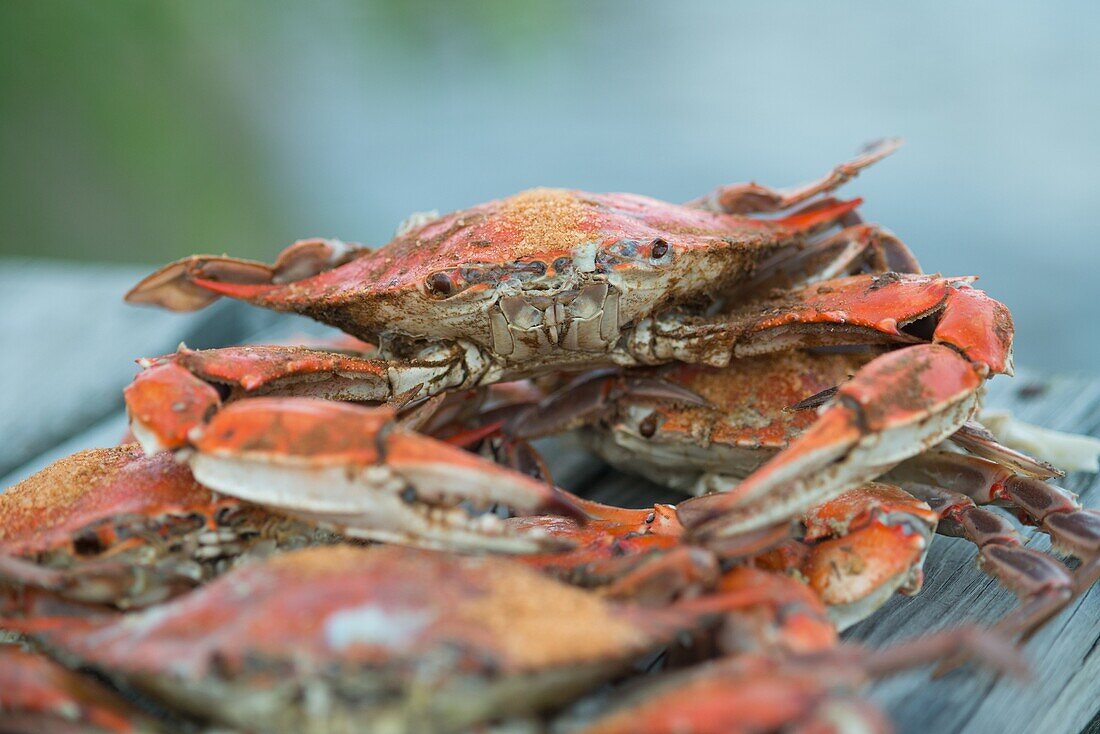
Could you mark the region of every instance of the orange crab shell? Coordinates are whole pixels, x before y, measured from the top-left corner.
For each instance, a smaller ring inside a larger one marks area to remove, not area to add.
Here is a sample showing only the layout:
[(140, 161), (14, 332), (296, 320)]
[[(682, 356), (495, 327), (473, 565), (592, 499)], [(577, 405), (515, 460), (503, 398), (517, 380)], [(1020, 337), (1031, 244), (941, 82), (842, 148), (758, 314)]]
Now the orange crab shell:
[(108, 548), (120, 540), (115, 534), (110, 520), (127, 516), (198, 515), (210, 519), (219, 509), (239, 506), (240, 502), (231, 498), (220, 497), (197, 483), (188, 468), (175, 462), (170, 454), (146, 456), (135, 443), (115, 448), (85, 450), (65, 458), (0, 494), (0, 552), (23, 556), (58, 550), (76, 554), (75, 543), (91, 531), (98, 546)]
[(110, 732), (114, 734), (127, 734), (136, 730), (135, 722), (142, 718), (111, 691), (98, 682), (76, 674), (39, 655), (24, 651), (12, 645), (0, 646), (0, 725), (6, 731), (46, 731)]
[[(309, 723), (342, 727), (366, 720), (388, 720), (401, 730), (462, 730), (481, 721), (541, 709), (577, 695), (626, 668), (636, 657), (674, 639), (679, 632), (698, 626), (699, 614), (615, 604), (499, 557), (467, 557), (389, 546), (369, 547), (332, 546), (291, 552), (236, 569), (187, 596), (88, 631), (59, 626), (35, 634), (48, 645), (119, 681), (191, 712), (236, 726), (269, 730), (300, 730)], [(301, 705), (304, 690), (315, 691), (330, 687), (338, 704), (319, 714)], [(366, 697), (349, 694), (365, 690), (380, 692)], [(242, 697), (256, 704), (241, 709)]]
[(808, 397), (847, 381), (870, 358), (866, 354), (822, 354), (809, 358), (803, 353), (792, 352), (739, 359), (731, 368), (715, 368), (696, 365), (678, 364), (661, 371), (664, 378), (697, 394), (709, 403), (708, 407), (681, 406), (667, 403), (654, 406), (654, 428), (662, 437), (679, 438), (690, 441), (701, 438), (708, 443), (757, 449), (782, 449), (792, 439), (806, 430), (818, 418), (814, 410), (790, 410), (793, 406)]
[(827, 200), (823, 205), (782, 219), (762, 220), (717, 213), (628, 194), (600, 194), (554, 189), (537, 189), (434, 219), (374, 251), (358, 250), (355, 258), (303, 278), (288, 280), (263, 264), (200, 255), (178, 261), (149, 276), (128, 294), (127, 300), (182, 310), (201, 308), (219, 296), (229, 296), (273, 309), (303, 313), (370, 342), (390, 333), (437, 339), (466, 339), (486, 347), (496, 344), (486, 307), (499, 287), (513, 294), (533, 284), (529, 297), (542, 299), (613, 281), (616, 295), (601, 329), (601, 343), (617, 335), (620, 326), (650, 315), (655, 309), (710, 293), (747, 275), (755, 264), (790, 243), (838, 222), (861, 202)]
[(62, 629), (49, 634), (51, 639), (92, 664), (129, 675), (169, 675), (193, 681), (218, 673), (246, 674), (249, 659), (281, 660), (300, 672), (319, 672), (331, 665), (411, 665), (438, 653), (438, 646), (464, 640), (451, 664), (458, 670), (486, 673), (520, 673), (545, 667), (591, 663), (640, 653), (657, 643), (671, 616), (620, 609), (507, 561), (492, 557), (470, 558), (390, 546), (369, 547), (332, 546), (290, 552), (235, 570), (186, 597), (87, 634), (69, 635)]
[[(776, 243), (820, 222), (828, 222), (862, 203), (855, 199), (828, 210), (793, 216), (785, 220), (763, 220), (716, 213), (657, 200), (634, 194), (597, 194), (580, 191), (541, 188), (445, 215), (394, 239), (384, 247), (333, 270), (323, 272), (306, 282), (298, 281), (286, 301), (301, 304), (322, 300), (332, 305), (371, 292), (378, 294), (422, 287), (425, 276), (464, 263), (505, 264), (538, 263), (551, 267), (561, 257), (573, 259), (575, 247), (590, 242), (610, 245), (621, 240), (647, 241), (672, 237), (682, 249), (731, 248), (734, 241), (743, 252)], [(237, 297), (256, 298), (276, 287), (200, 280), (201, 285), (216, 293)], [(487, 287), (488, 283), (470, 287)]]

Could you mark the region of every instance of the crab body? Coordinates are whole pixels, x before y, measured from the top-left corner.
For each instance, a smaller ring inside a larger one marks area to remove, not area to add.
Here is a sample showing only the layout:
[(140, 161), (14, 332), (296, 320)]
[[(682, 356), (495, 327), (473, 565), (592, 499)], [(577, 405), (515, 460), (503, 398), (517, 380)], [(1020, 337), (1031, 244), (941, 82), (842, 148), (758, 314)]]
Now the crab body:
[(708, 615), (672, 609), (649, 609), (604, 601), (582, 590), (571, 588), (503, 558), (471, 558), (391, 547), (367, 549), (337, 546), (293, 552), (235, 570), (181, 600), (88, 630), (56, 628), (35, 633), (34, 638), (55, 656), (101, 671), (120, 685), (197, 716), (256, 731), (358, 731), (364, 721), (388, 731), (462, 731), (482, 721), (545, 709), (625, 670), (636, 657), (673, 640), (679, 631), (698, 627)]
[(159, 731), (155, 724), (101, 683), (71, 671), (43, 657), (9, 644), (0, 646), (0, 722), (4, 731), (13, 734), (139, 734)]
[[(188, 458), (203, 483), (220, 490), (289, 510), (330, 512), (323, 497), (306, 508), (264, 468), (284, 473), (311, 460), (291, 444), (315, 446), (332, 472), (363, 476), (361, 461), (345, 454), (345, 466), (319, 443), (285, 442), (265, 453), (222, 442), (215, 457), (208, 435), (222, 412), (233, 412), (236, 426), (247, 418), (235, 403), (256, 394), (396, 403), (562, 370), (683, 363), (723, 366), (759, 354), (809, 347), (871, 345), (893, 350), (864, 366), (835, 407), (742, 485), (742, 497), (715, 502), (710, 511), (681, 519), (696, 534), (727, 543), (730, 537), (759, 530), (867, 481), (952, 433), (974, 413), (985, 378), (1011, 369), (1012, 322), (1006, 308), (970, 286), (971, 279), (920, 275), (916, 261), (901, 242), (882, 228), (861, 224), (853, 211), (860, 202), (821, 197), (894, 149), (897, 141), (883, 141), (812, 184), (782, 193), (754, 185), (728, 186), (701, 200), (678, 206), (635, 195), (538, 189), (412, 225), (374, 252), (329, 241), (303, 241), (288, 249), (270, 266), (230, 258), (197, 256), (171, 264), (136, 286), (127, 299), (186, 311), (226, 295), (271, 308), (304, 313), (378, 345), (374, 353), (303, 351), (284, 347), (191, 351), (143, 362), (147, 368), (126, 392), (133, 433), (149, 452), (171, 449)], [(421, 498), (437, 497), (442, 490), (409, 484), (407, 512), (378, 513), (362, 506), (353, 520), (376, 538), (440, 546), (449, 532), (456, 547), (478, 532), (471, 521)], [(301, 405), (267, 403), (266, 423), (300, 423)], [(531, 506), (532, 492), (513, 483), (498, 499), (511, 506)], [(452, 518), (443, 532), (426, 532), (425, 513)], [(377, 471), (366, 487), (396, 486)], [(244, 462), (249, 470), (214, 472)], [(336, 420), (342, 411), (315, 408)], [(389, 503), (389, 493), (378, 492), (379, 506)]]
[(116, 448), (84, 451), (63, 459), (0, 494), (0, 587), (9, 595), (9, 613), (26, 608), (35, 594), (94, 607), (134, 608), (149, 605), (184, 592), (230, 568), (243, 555), (261, 556), (280, 549), (334, 541), (331, 534), (232, 497), (219, 496), (196, 482), (187, 466), (175, 462), (170, 454), (147, 456), (134, 444)]
[(486, 371), (504, 374), (607, 363), (625, 328), (648, 316), (679, 305), (706, 303), (723, 290), (748, 277), (756, 264), (845, 215), (858, 201), (780, 220), (763, 220), (718, 213), (628, 194), (600, 194), (554, 189), (536, 189), (429, 221), (374, 251), (362, 250), (349, 262), (304, 279), (283, 283), (244, 283), (218, 279), (225, 262), (197, 258), (175, 264), (135, 289), (130, 300), (159, 302), (166, 273), (188, 278), (186, 287), (203, 289), (211, 299), (221, 293), (267, 307), (304, 313), (382, 347), (388, 355), (417, 354), (427, 345), (445, 341), (476, 349)]
[[(1006, 629), (1029, 632), (1068, 602), (1075, 590), (1089, 587), (1095, 581), (1100, 550), (1100, 513), (1081, 508), (1072, 495), (1046, 482), (1059, 474), (1055, 469), (998, 444), (976, 424), (950, 421), (944, 448), (930, 442), (926, 450), (903, 460), (866, 465), (866, 471), (896, 485), (866, 485), (801, 512), (802, 539), (770, 553), (765, 564), (802, 575), (829, 604), (838, 624), (844, 627), (878, 605), (894, 589), (918, 590), (920, 563), (933, 530), (964, 537), (978, 545), (981, 568), (1021, 596), (1022, 607), (1003, 623)], [(723, 369), (679, 364), (654, 373), (673, 387), (696, 394), (705, 404), (689, 404), (654, 393), (617, 392), (591, 423), (589, 444), (614, 465), (700, 496), (678, 505), (678, 516), (686, 523), (710, 515), (712, 506), (736, 501), (757, 470), (810, 432), (820, 429), (817, 407), (827, 416), (838, 395), (842, 401), (849, 382), (856, 383), (867, 364), (882, 364), (879, 348), (855, 352), (791, 352), (740, 359)], [(1019, 534), (1004, 517), (975, 505), (1000, 504), (1014, 509), (1024, 521), (1042, 527), (1061, 550), (1086, 562), (1075, 576), (1051, 556), (1023, 547)], [(844, 551), (862, 547), (855, 562), (844, 561)], [(827, 470), (810, 479), (827, 484), (835, 480)], [(937, 417), (914, 410), (915, 419), (928, 423)], [(871, 441), (883, 441), (882, 434), (870, 433)]]

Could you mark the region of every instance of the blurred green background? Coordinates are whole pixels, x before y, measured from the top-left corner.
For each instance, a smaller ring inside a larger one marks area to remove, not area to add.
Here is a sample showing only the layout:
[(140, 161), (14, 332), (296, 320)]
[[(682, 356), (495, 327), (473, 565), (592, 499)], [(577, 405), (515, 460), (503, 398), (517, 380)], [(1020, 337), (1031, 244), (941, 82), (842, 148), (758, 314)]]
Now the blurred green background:
[(1100, 350), (1095, 334), (1096, 171), (1100, 169), (1100, 66), (1094, 57), (1100, 5), (1078, 1), (1058, 4), (806, 2), (454, 2), (12, 1), (0, 3), (0, 256), (156, 264), (198, 251), (269, 259), (292, 240), (320, 234), (379, 245), (412, 210), (460, 208), (537, 184), (634, 191), (672, 200), (689, 199), (723, 182), (751, 179), (784, 186), (819, 175), (869, 138), (903, 134), (909, 145), (847, 189), (866, 198), (865, 215), (895, 230), (933, 271), (983, 275), (982, 285), (1015, 310), (1020, 363), (1055, 369), (1095, 370)]

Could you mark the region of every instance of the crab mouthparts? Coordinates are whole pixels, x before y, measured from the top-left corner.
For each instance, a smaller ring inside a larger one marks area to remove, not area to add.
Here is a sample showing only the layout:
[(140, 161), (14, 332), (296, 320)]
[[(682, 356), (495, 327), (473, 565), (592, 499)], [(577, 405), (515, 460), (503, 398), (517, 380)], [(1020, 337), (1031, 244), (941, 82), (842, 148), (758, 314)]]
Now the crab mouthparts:
[(575, 351), (603, 351), (619, 337), (619, 291), (606, 283), (598, 283), (550, 296), (521, 295), (504, 297), (493, 305), (489, 314), (494, 350), (499, 355), (520, 359), (535, 354), (544, 354), (560, 349)]

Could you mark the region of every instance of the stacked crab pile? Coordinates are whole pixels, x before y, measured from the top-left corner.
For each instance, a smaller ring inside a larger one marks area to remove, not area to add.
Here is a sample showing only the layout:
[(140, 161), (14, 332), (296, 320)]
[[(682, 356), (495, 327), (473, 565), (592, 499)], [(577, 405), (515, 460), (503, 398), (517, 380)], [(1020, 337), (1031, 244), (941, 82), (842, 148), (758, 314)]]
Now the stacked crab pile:
[[(684, 206), (638, 196), (539, 189), (441, 217), (421, 217), (376, 251), (327, 240), (299, 241), (270, 265), (224, 257), (191, 256), (154, 273), (128, 294), (129, 301), (191, 311), (224, 296), (313, 317), (350, 335), (331, 349), (252, 345), (150, 358), (125, 394), (136, 444), (75, 454), (0, 495), (0, 625), (19, 643), (0, 648), (0, 729), (7, 731), (193, 731), (208, 726), (275, 732), (531, 730), (601, 732), (882, 731), (889, 725), (857, 692), (872, 677), (939, 659), (953, 666), (971, 659), (1012, 673), (1020, 668), (1014, 646), (1100, 576), (1100, 516), (1051, 483), (1056, 469), (999, 444), (973, 420), (987, 378), (1011, 371), (1012, 322), (1007, 310), (963, 279), (924, 275), (910, 251), (892, 234), (858, 220), (858, 200), (836, 200), (831, 192), (896, 147), (884, 140), (813, 184), (784, 192), (753, 184), (727, 186)], [(991, 630), (953, 630), (884, 651), (839, 644), (836, 634), (898, 593), (916, 593), (933, 533), (960, 535), (976, 544), (981, 568), (1017, 593), (1021, 604)], [(612, 508), (558, 489), (529, 440), (577, 428), (608, 462), (694, 496), (674, 505)], [(1023, 546), (1014, 526), (988, 504), (1007, 506), (1083, 563), (1076, 569)]]

